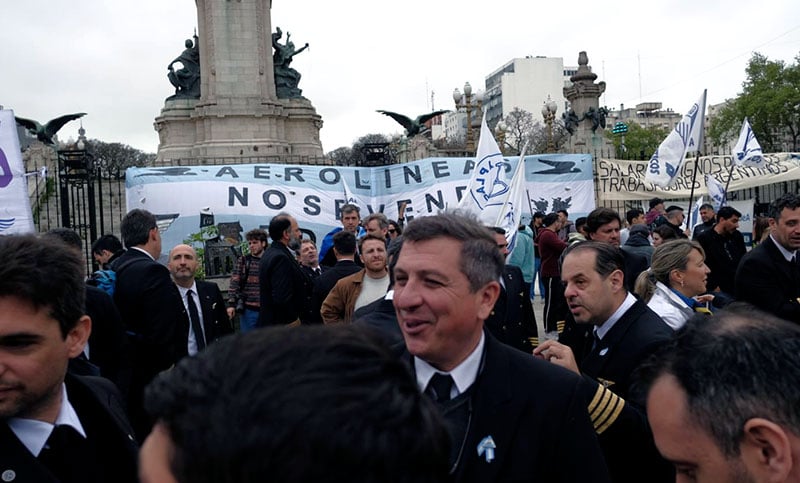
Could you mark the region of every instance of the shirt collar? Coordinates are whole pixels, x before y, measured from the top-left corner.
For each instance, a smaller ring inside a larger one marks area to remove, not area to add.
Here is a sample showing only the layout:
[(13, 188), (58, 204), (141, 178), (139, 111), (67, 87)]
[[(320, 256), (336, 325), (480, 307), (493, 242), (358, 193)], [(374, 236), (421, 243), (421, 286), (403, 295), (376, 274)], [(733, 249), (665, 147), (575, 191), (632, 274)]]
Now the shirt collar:
[(196, 286), (196, 281), (193, 281), (193, 283), (191, 287), (186, 288), (176, 284), (177, 287), (182, 297), (185, 299), (188, 291), (191, 289), (196, 296), (198, 293)]
[(595, 332), (598, 338), (602, 339), (613, 327), (620, 318), (633, 306), (637, 299), (632, 294), (628, 292), (623, 302), (607, 321), (601, 325), (595, 328)]
[(37, 457), (46, 443), (55, 426), (67, 425), (73, 428), (82, 436), (86, 439), (86, 433), (74, 408), (69, 401), (65, 384), (62, 383), (62, 391), (61, 406), (54, 425), (43, 421), (21, 418), (9, 418), (8, 425), (20, 441), (28, 450), (32, 454)]
[(413, 360), (417, 381), (421, 391), (425, 390), (428, 384), (435, 373), (449, 374), (454, 379), (454, 387), (457, 391), (456, 395), (460, 394), (467, 390), (476, 380), (485, 344), (485, 335), (482, 331), (481, 336), (478, 344), (468, 357), (452, 370), (448, 373), (443, 372), (438, 370), (422, 359), (415, 356)]
[(786, 250), (780, 243), (779, 244), (771, 233), (769, 236), (774, 244), (786, 260), (786, 261), (790, 262), (797, 252), (797, 250), (793, 251)]
[(147, 255), (151, 260), (155, 260), (153, 256), (150, 253), (143, 249), (138, 247), (135, 246), (130, 248), (130, 249), (137, 250)]

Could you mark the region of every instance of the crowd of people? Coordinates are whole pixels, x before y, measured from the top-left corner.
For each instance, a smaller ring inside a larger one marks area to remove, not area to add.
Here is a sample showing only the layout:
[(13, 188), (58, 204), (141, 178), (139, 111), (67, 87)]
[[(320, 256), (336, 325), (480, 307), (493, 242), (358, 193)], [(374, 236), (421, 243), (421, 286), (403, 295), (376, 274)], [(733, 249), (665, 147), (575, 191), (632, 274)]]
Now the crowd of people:
[[(567, 212), (535, 213), (521, 227), (511, 254), (505, 231), (457, 211), (396, 222), (377, 212), (362, 218), (357, 205), (341, 206), (340, 225), (317, 243), (303, 236), (294, 216), (279, 212), (266, 227), (246, 232), (246, 253), (237, 261), (226, 295), (214, 283), (197, 278), (200, 261), (192, 245), (169, 247), (166, 265), (158, 262), (164, 248), (154, 214), (136, 208), (121, 223), (121, 240), (109, 234), (93, 242), (92, 253), (101, 270), (87, 280), (80, 239), (72, 229), (0, 237), (0, 411), (0, 479), (19, 482), (178, 482), (313, 481), (400, 482), (541, 481), (545, 482), (800, 481), (800, 256), (800, 197), (788, 193), (770, 204), (768, 234), (749, 252), (737, 227), (741, 214), (731, 207), (702, 206), (700, 226), (684, 230), (682, 209), (653, 198), (648, 213), (631, 209), (623, 219), (617, 211), (601, 207), (572, 223)], [(544, 333), (540, 339), (533, 308), (537, 286), (544, 299)]]

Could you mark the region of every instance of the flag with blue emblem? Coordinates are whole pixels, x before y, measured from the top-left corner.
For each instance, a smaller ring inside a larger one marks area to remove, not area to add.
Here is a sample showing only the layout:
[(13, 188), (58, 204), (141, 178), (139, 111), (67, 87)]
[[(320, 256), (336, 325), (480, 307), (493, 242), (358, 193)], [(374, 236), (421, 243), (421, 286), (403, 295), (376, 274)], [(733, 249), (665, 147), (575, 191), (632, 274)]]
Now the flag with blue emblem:
[(687, 152), (699, 152), (702, 146), (706, 100), (706, 90), (702, 95), (691, 107), (688, 112), (669, 134), (665, 140), (660, 144), (648, 163), (645, 180), (663, 188), (669, 187), (677, 178), (684, 163)]
[(515, 244), (522, 213), (525, 189), (524, 184), (524, 160), (525, 146), (515, 166), (504, 158), (483, 116), (480, 135), (476, 155), (475, 164), (466, 193), (459, 203), (458, 208), (476, 214), (482, 223), (491, 227), (502, 227), (505, 231), (509, 251), (513, 251)]
[(702, 221), (699, 214), (700, 212), (700, 207), (704, 204), (704, 200), (702, 196), (700, 196), (697, 201), (696, 201), (688, 218), (686, 226), (691, 229), (703, 222)]
[(726, 192), (724, 187), (714, 176), (710, 174), (705, 175), (706, 180), (706, 184), (708, 191), (709, 196), (714, 204), (715, 211), (719, 209), (725, 201), (726, 197)]
[(737, 142), (733, 150), (733, 161), (736, 166), (746, 166), (763, 167), (765, 163), (761, 147), (756, 138), (747, 118), (745, 118), (743, 122)]
[(31, 233), (35, 232), (25, 171), (20, 149), (19, 138), (13, 111), (0, 109), (0, 235), (6, 235), (18, 233)]

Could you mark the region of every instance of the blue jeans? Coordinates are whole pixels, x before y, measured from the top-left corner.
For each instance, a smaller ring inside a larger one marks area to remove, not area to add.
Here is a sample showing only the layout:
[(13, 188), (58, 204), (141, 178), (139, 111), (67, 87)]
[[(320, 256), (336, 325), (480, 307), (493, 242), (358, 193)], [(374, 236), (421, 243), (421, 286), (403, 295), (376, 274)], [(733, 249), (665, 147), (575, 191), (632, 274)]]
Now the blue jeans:
[(259, 311), (250, 309), (246, 309), (243, 313), (239, 315), (240, 332), (244, 333), (252, 330), (256, 328), (259, 316)]

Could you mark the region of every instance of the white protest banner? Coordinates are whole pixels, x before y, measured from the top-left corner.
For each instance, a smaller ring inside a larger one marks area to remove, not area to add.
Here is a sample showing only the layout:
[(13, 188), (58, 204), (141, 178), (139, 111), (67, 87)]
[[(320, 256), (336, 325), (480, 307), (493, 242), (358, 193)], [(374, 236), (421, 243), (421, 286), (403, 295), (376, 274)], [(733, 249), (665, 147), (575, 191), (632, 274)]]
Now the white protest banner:
[[(216, 224), (238, 222), (244, 231), (267, 225), (275, 214), (284, 211), (296, 217), (301, 228), (319, 241), (333, 228), (339, 226), (340, 208), (345, 202), (345, 179), (349, 197), (357, 197), (362, 204), (362, 218), (372, 212), (382, 212), (390, 219), (396, 219), (399, 207), (406, 202), (405, 215), (407, 220), (456, 207), (462, 198), (469, 196), (468, 183), (476, 162), (471, 158), (430, 158), (419, 161), (373, 168), (270, 164), (176, 167), (130, 168), (126, 173), (127, 209), (142, 208), (157, 214), (162, 221), (163, 253), (199, 230), (201, 209), (213, 213)], [(522, 212), (568, 210), (573, 217), (586, 216), (595, 206), (591, 155), (550, 154), (525, 157), (523, 188), (528, 195), (523, 198)], [(508, 157), (505, 169), (511, 172), (518, 163), (518, 157)]]
[[(660, 197), (670, 199), (689, 198), (691, 190), (692, 176), (696, 160), (692, 158), (687, 160), (672, 186), (668, 188), (662, 188), (646, 181), (644, 176), (649, 162), (599, 158), (596, 165), (599, 202), (602, 206), (604, 200), (648, 200), (654, 197)], [(730, 176), (729, 192), (775, 183), (800, 179), (800, 154), (794, 153), (764, 154), (765, 164), (760, 168), (749, 166), (734, 166), (731, 172), (732, 156), (728, 155), (710, 156), (699, 157), (699, 172), (706, 174), (713, 174), (718, 181), (725, 184)], [(695, 181), (695, 194), (708, 194), (704, 182), (699, 176)]]
[(17, 233), (34, 233), (34, 227), (24, 168), (22, 160), (17, 129), (14, 117), (13, 110), (0, 110), (0, 235), (5, 235)]

